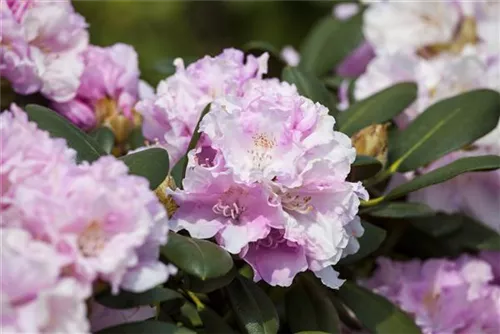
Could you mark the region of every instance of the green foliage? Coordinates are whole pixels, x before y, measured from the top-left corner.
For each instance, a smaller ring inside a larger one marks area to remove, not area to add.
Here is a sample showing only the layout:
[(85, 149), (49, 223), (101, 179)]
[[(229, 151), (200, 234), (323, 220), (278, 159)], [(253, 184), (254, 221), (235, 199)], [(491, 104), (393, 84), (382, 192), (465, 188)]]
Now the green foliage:
[(337, 119), (337, 127), (339, 131), (351, 136), (365, 127), (373, 124), (384, 123), (389, 121), (407, 108), (417, 98), (417, 85), (414, 83), (400, 83), (385, 89), (378, 93), (361, 101), (356, 102), (345, 111), (341, 113)]
[(293, 333), (307, 331), (321, 331), (329, 333), (340, 333), (340, 321), (334, 306), (329, 298), (325, 287), (312, 278), (307, 275), (301, 275), (286, 293), (286, 312), (288, 324)]
[(125, 309), (148, 305), (152, 305), (160, 303), (181, 304), (184, 302), (182, 295), (173, 290), (161, 287), (157, 287), (141, 293), (136, 293), (125, 291), (121, 291), (118, 295), (114, 295), (109, 292), (97, 295), (95, 299), (98, 303), (109, 308), (118, 309)]
[(161, 248), (161, 254), (181, 270), (202, 280), (212, 279), (224, 276), (230, 271), (233, 266), (233, 262), (231, 257), (226, 251), (209, 241), (186, 237), (175, 233), (171, 233), (167, 244)]
[(147, 321), (128, 323), (104, 329), (95, 334), (127, 334), (150, 333), (175, 334), (194, 334), (195, 332), (183, 327), (178, 327), (174, 324), (170, 323), (152, 320), (147, 320)]
[(338, 292), (339, 298), (355, 313), (357, 317), (368, 330), (375, 334), (402, 333), (409, 334), (418, 334), (422, 332), (419, 329), (408, 315), (386, 299), (370, 291), (351, 282), (347, 281), (343, 285)]
[(351, 171), (348, 178), (352, 181), (359, 181), (368, 179), (374, 176), (381, 171), (383, 167), (381, 162), (377, 159), (369, 156), (357, 155), (356, 159), (351, 167)]
[(301, 57), (300, 67), (313, 74), (321, 76), (335, 68), (345, 57), (361, 43), (363, 39), (362, 28), (362, 13), (360, 13), (345, 21), (336, 19), (331, 16), (326, 17), (317, 23), (317, 25), (313, 28), (304, 41), (300, 50)]
[(98, 142), (93, 138), (82, 131), (51, 109), (37, 105), (27, 105), (25, 108), (27, 114), (30, 121), (35, 122), (39, 128), (48, 132), (53, 137), (65, 139), (68, 146), (74, 149), (77, 153), (77, 159), (79, 162), (84, 161), (92, 162), (105, 154)]
[(366, 208), (360, 211), (361, 214), (366, 214), (374, 217), (385, 218), (408, 218), (423, 217), (434, 216), (435, 212), (425, 204), (417, 203), (395, 202), (388, 202), (374, 207)]
[(150, 188), (153, 190), (157, 188), (165, 179), (168, 174), (169, 166), (169, 159), (168, 154), (164, 149), (158, 148), (150, 148), (130, 154), (124, 156), (120, 158), (129, 168), (129, 173), (132, 174), (144, 177), (149, 181)]
[(429, 172), (395, 188), (388, 193), (384, 198), (388, 200), (397, 198), (417, 190), (436, 184), (444, 182), (464, 173), (469, 172), (487, 171), (500, 168), (500, 156), (487, 155), (489, 156), (468, 157), (459, 159), (447, 165)]
[(90, 134), (100, 146), (103, 151), (107, 154), (110, 154), (112, 149), (113, 149), (115, 141), (115, 138), (113, 133), (110, 128), (106, 127), (101, 127), (92, 131)]
[(410, 171), (423, 166), (449, 153), (472, 143), (494, 129), (498, 123), (500, 115), (500, 94), (492, 90), (481, 89), (472, 91), (438, 102), (427, 109), (419, 116), (403, 131), (391, 138), (389, 156), (392, 163), (391, 170), (402, 172)]

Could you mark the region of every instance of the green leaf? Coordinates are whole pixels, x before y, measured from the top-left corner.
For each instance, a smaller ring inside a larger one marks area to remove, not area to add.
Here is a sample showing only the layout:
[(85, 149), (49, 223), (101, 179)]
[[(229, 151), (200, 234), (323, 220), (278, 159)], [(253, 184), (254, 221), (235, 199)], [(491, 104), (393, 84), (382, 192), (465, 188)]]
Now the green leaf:
[(243, 46), (243, 50), (247, 52), (256, 51), (262, 51), (262, 53), (266, 52), (270, 54), (270, 55), (279, 59), (281, 58), (280, 55), (280, 50), (270, 43), (265, 41), (261, 41), (255, 40), (257, 41), (251, 41), (247, 43)]
[(463, 222), (464, 216), (458, 215), (450, 215), (439, 213), (434, 216), (423, 218), (416, 218), (411, 220), (411, 222), (414, 227), (435, 238), (444, 237), (456, 231), (463, 225), (464, 221)]
[(241, 276), (237, 276), (230, 285), (225, 288), (227, 293), (228, 299), (242, 331), (249, 334), (273, 334), (277, 333), (279, 326), (279, 321), (277, 313), (272, 302), (266, 294), (255, 283), (248, 279)]
[(500, 94), (492, 90), (481, 89), (468, 92), (439, 102), (431, 106), (418, 117), (403, 131), (393, 137), (389, 147), (389, 159), (392, 163), (391, 170), (403, 172), (414, 170), (439, 158), (446, 154), (461, 148), (484, 136), (497, 126), (500, 115)]
[(357, 317), (369, 331), (375, 334), (387, 334), (392, 333), (417, 334), (421, 333), (420, 329), (416, 326), (411, 317), (389, 301), (383, 297), (376, 294), (347, 280), (338, 291), (338, 295), (343, 302), (355, 313)]
[(142, 132), (142, 128), (140, 127), (136, 127), (138, 128), (133, 129), (130, 134), (128, 139), (128, 143), (129, 145), (131, 150), (134, 150), (140, 147), (145, 146), (145, 139)]
[(227, 274), (233, 266), (233, 262), (231, 257), (226, 251), (209, 241), (186, 237), (175, 233), (170, 233), (168, 243), (161, 248), (161, 254), (181, 270), (189, 274), (204, 280), (221, 277)]
[(486, 155), (485, 156), (469, 157), (459, 159), (447, 165), (429, 172), (397, 187), (390, 191), (385, 197), (386, 200), (394, 199), (405, 195), (416, 190), (436, 184), (444, 182), (466, 172), (473, 172), (494, 170), (500, 168), (500, 156)]
[(172, 302), (178, 304), (184, 302), (184, 298), (176, 291), (160, 287), (156, 287), (142, 293), (134, 293), (126, 291), (122, 291), (117, 295), (113, 295), (110, 293), (101, 294), (95, 297), (98, 303), (109, 308), (118, 309), (126, 309), (140, 306), (149, 305), (166, 302)]
[(105, 153), (110, 154), (114, 146), (115, 137), (111, 129), (107, 127), (100, 127), (91, 132), (90, 134), (96, 141)]
[(175, 182), (176, 186), (182, 189), (182, 181), (185, 177), (186, 170), (188, 162), (188, 154), (191, 150), (195, 148), (201, 135), (201, 132), (199, 132), (199, 127), (201, 122), (203, 118), (210, 110), (211, 104), (208, 104), (203, 110), (201, 114), (197, 124), (194, 130), (187, 150), (185, 155), (178, 161), (172, 169), (171, 174)]
[(324, 84), (318, 78), (303, 71), (298, 68), (288, 66), (283, 69), (282, 76), (283, 80), (295, 85), (299, 93), (304, 96), (310, 98), (314, 102), (318, 102), (329, 109), (330, 114), (335, 116), (337, 113), (335, 98), (328, 90)]
[(321, 20), (310, 32), (305, 39), (300, 50), (301, 57), (300, 66), (307, 71), (316, 75), (321, 76), (334, 69), (352, 51), (361, 44), (363, 39), (362, 26), (362, 12), (347, 20), (339, 20), (329, 16)]
[(323, 82), (327, 88), (330, 88), (334, 90), (338, 90), (341, 86), (344, 81), (349, 79), (343, 77), (337, 76), (333, 76), (335, 77), (330, 77), (324, 78)]
[(199, 310), (199, 315), (203, 323), (204, 328), (207, 333), (233, 334), (236, 333), (224, 320), (224, 319), (211, 309), (205, 306), (204, 305), (203, 309)]
[(361, 222), (361, 223), (365, 230), (362, 236), (358, 240), (360, 245), (360, 249), (357, 253), (350, 255), (339, 261), (339, 265), (344, 265), (351, 264), (367, 256), (377, 250), (385, 239), (387, 234), (386, 231), (374, 225), (364, 221)]
[(500, 251), (500, 234), (483, 224), (478, 222), (471, 218), (466, 216), (461, 216), (460, 219), (462, 223), (460, 228), (442, 238), (442, 241), (446, 243), (448, 247), (454, 249), (458, 253), (466, 251), (472, 251), (489, 250)]
[(335, 308), (329, 298), (327, 292), (323, 286), (319, 286), (312, 278), (301, 275), (287, 292), (285, 299), (287, 320), (289, 327), (293, 332), (310, 331), (323, 331), (329, 333), (340, 333), (340, 322)]
[(155, 189), (164, 181), (168, 174), (169, 168), (169, 160), (167, 151), (160, 148), (150, 148), (118, 158), (121, 160), (128, 166), (130, 175), (132, 174), (144, 177), (149, 181), (150, 187), (153, 191)]
[(175, 324), (152, 320), (148, 320), (140, 322), (135, 322), (123, 324), (98, 331), (96, 334), (141, 334), (139, 333), (148, 334), (158, 333), (165, 334), (195, 334), (195, 332), (183, 327), (177, 327)]
[(296, 334), (331, 334), (327, 332), (317, 331), (303, 331), (295, 333)]
[(77, 162), (86, 161), (91, 162), (106, 154), (95, 140), (73, 125), (67, 120), (52, 110), (38, 105), (27, 105), (25, 109), (28, 116), (29, 120), (35, 122), (40, 129), (48, 131), (51, 137), (62, 138), (66, 140), (68, 146), (74, 149), (77, 153)]
[(349, 175), (349, 180), (353, 182), (356, 181), (361, 181), (367, 179), (376, 175), (383, 168), (382, 164), (379, 160), (375, 158), (370, 156), (358, 155), (352, 166), (351, 171)]
[(230, 270), (228, 273), (220, 277), (209, 279), (203, 280), (193, 276), (186, 275), (184, 279), (184, 288), (193, 292), (202, 293), (208, 293), (222, 288), (230, 284), (236, 275), (237, 270)]
[(389, 218), (404, 218), (425, 217), (434, 216), (435, 212), (431, 208), (424, 204), (418, 203), (394, 202), (390, 202), (388, 203), (384, 203), (375, 207), (371, 207), (361, 210), (360, 214), (367, 214), (374, 217)]
[(337, 123), (338, 131), (342, 132), (350, 136), (362, 129), (373, 124), (385, 123), (403, 111), (416, 99), (418, 89), (415, 83), (406, 82), (408, 83), (400, 83), (390, 87), (366, 99), (356, 102), (345, 111), (339, 114), (337, 118)]

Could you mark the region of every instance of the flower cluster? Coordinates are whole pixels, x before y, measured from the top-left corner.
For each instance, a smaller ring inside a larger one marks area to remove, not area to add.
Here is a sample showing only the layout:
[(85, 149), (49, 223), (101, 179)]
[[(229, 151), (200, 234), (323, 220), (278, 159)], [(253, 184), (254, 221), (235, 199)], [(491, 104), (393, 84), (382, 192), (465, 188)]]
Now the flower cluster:
[[(219, 73), (221, 64), (232, 67), (231, 82), (227, 77), (201, 76), (187, 87), (176, 86), (176, 90), (168, 91), (165, 86), (186, 77), (184, 70), (160, 85), (158, 98), (139, 103), (144, 111), (151, 112), (157, 122), (155, 133), (158, 138), (169, 138), (174, 124), (189, 112), (190, 121), (184, 127), (190, 137), (202, 109), (211, 101), (210, 110), (200, 124), (201, 139), (196, 149), (189, 153), (189, 162), (183, 189), (169, 192), (179, 207), (171, 219), (175, 230), (186, 229), (195, 238), (215, 238), (218, 244), (233, 254), (238, 254), (253, 267), (256, 281), (262, 279), (272, 285), (288, 286), (299, 272), (310, 269), (329, 286), (337, 289), (342, 282), (331, 266), (342, 257), (357, 251), (359, 245), (356, 239), (364, 232), (357, 215), (360, 198), (367, 199), (368, 195), (360, 183), (345, 182), (356, 153), (348, 137), (341, 133), (333, 131), (335, 121), (325, 107), (299, 95), (295, 86), (272, 79), (260, 79), (261, 68), (265, 68), (264, 57), (260, 58), (260, 67), (253, 57), (245, 64), (226, 60), (230, 54), (242, 60), (244, 54), (235, 50), (226, 50), (223, 54), (213, 58), (205, 58), (191, 65), (186, 72), (195, 73), (195, 69), (208, 73)], [(203, 87), (206, 92), (225, 92), (222, 96), (209, 97), (205, 94), (192, 95), (193, 87)], [(174, 96), (177, 107), (187, 105), (195, 109), (171, 108)], [(191, 74), (190, 80), (197, 78)], [(181, 148), (188, 144), (183, 142)]]
[[(428, 107), (434, 103), (470, 90), (484, 88), (500, 91), (500, 58), (498, 53), (500, 42), (498, 34), (500, 26), (494, 14), (500, 10), (499, 3), (490, 1), (452, 1), (444, 0), (430, 3), (412, 3), (392, 1), (373, 2), (364, 13), (364, 36), (376, 51), (376, 56), (369, 64), (365, 73), (361, 75), (355, 83), (354, 92), (355, 99), (363, 99), (398, 82), (413, 81), (418, 85), (418, 100), (394, 120), (403, 129)], [(447, 182), (424, 189), (409, 195), (410, 201), (422, 202), (437, 210), (449, 213), (463, 212), (485, 223), (500, 232), (500, 206), (498, 200), (500, 193), (500, 175), (498, 171), (461, 175)], [(463, 157), (490, 154), (499, 154), (500, 150), (499, 140), (500, 123), (497, 129), (478, 141), (471, 147), (448, 155), (418, 172), (423, 173), (436, 169)], [(404, 178), (412, 178), (414, 173), (408, 173)], [(467, 193), (457, 189), (468, 189)]]
[(500, 286), (496, 283), (500, 277), (498, 271), (498, 264), (500, 260), (498, 253), (485, 253), (482, 258), (464, 255), (455, 260), (441, 259), (431, 259), (426, 261), (414, 260), (406, 262), (393, 261), (386, 258), (378, 258), (378, 268), (373, 277), (363, 283), (377, 293), (397, 304), (404, 310), (413, 316), (417, 325), (421, 328), (424, 334), (461, 333), (465, 334), (482, 333), (498, 333), (500, 329)]
[(164, 147), (169, 153), (172, 166), (185, 154), (197, 123), (205, 106), (217, 98), (230, 94), (241, 95), (243, 85), (252, 78), (261, 78), (263, 74), (267, 72), (267, 54), (260, 57), (248, 56), (246, 60), (243, 52), (233, 49), (227, 49), (215, 58), (207, 56), (186, 68), (182, 59), (177, 59), (173, 62), (176, 67), (176, 74), (160, 82), (156, 91), (156, 96), (140, 101), (136, 107), (143, 117), (143, 130), (145, 138)]
[(105, 48), (90, 45), (82, 54), (85, 66), (75, 98), (63, 103), (53, 103), (52, 107), (67, 118), (74, 124), (85, 130), (90, 130), (98, 126), (107, 126), (112, 129), (118, 143), (124, 142), (133, 128), (140, 125), (140, 116), (134, 111), (134, 106), (137, 102), (141, 93), (145, 98), (144, 92), (140, 90), (139, 72), (137, 55), (133, 47), (119, 43)]
[(21, 94), (29, 94), (40, 92), (52, 100), (60, 102), (68, 101), (74, 97), (79, 85), (79, 80), (84, 68), (81, 52), (85, 50), (88, 44), (88, 34), (86, 30), (87, 25), (83, 17), (75, 13), (69, 0), (48, 1), (42, 0), (1, 0), (0, 14), (2, 22), (2, 29), (0, 39), (0, 75), (9, 81), (15, 91)]
[(0, 216), (2, 277), (2, 330), (9, 332), (88, 332), (84, 300), (90, 295), (93, 283), (98, 280), (108, 282), (114, 294), (121, 288), (135, 292), (142, 292), (166, 280), (171, 269), (158, 261), (160, 245), (165, 244), (169, 225), (165, 211), (149, 187), (145, 179), (127, 174), (127, 167), (121, 162), (111, 157), (104, 157), (91, 164), (75, 165), (75, 152), (67, 147), (64, 140), (50, 138), (48, 134), (29, 122), (25, 113), (16, 106), (12, 106), (11, 111), (5, 111), (0, 116), (2, 157), (0, 164), (1, 195), (0, 200), (1, 212)]

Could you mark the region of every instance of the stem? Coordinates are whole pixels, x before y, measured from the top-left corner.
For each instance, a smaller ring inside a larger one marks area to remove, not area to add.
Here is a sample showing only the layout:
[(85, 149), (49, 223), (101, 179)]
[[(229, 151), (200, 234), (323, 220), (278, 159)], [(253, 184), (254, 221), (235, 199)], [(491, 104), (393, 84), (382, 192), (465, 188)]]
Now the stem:
[(203, 303), (200, 300), (194, 293), (190, 291), (186, 291), (187, 294), (191, 299), (194, 303), (198, 311), (203, 310), (205, 307)]
[(383, 196), (366, 201), (361, 201), (361, 206), (374, 206), (384, 201), (385, 199), (385, 197)]

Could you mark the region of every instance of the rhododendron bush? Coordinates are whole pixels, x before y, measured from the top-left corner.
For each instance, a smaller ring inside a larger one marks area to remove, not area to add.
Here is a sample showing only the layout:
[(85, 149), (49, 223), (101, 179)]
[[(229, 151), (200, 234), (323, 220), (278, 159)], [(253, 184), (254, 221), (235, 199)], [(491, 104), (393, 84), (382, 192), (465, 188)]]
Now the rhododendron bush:
[(281, 51), (265, 41), (252, 41), (240, 49), (228, 48), (189, 62), (177, 57), (172, 63), (176, 70), (154, 88), (141, 78), (137, 53), (132, 46), (121, 43), (105, 46), (90, 45), (87, 20), (76, 12), (69, 0), (1, 0), (0, 70), (2, 85), (16, 92), (13, 101), (1, 101), (9, 107), (0, 114), (1, 300), (1, 333), (420, 333), (431, 334), (500, 333), (500, 43), (499, 2), (491, 1), (442, 0), (433, 2), (369, 1), (337, 3), (308, 33), (299, 51), (288, 45)]

